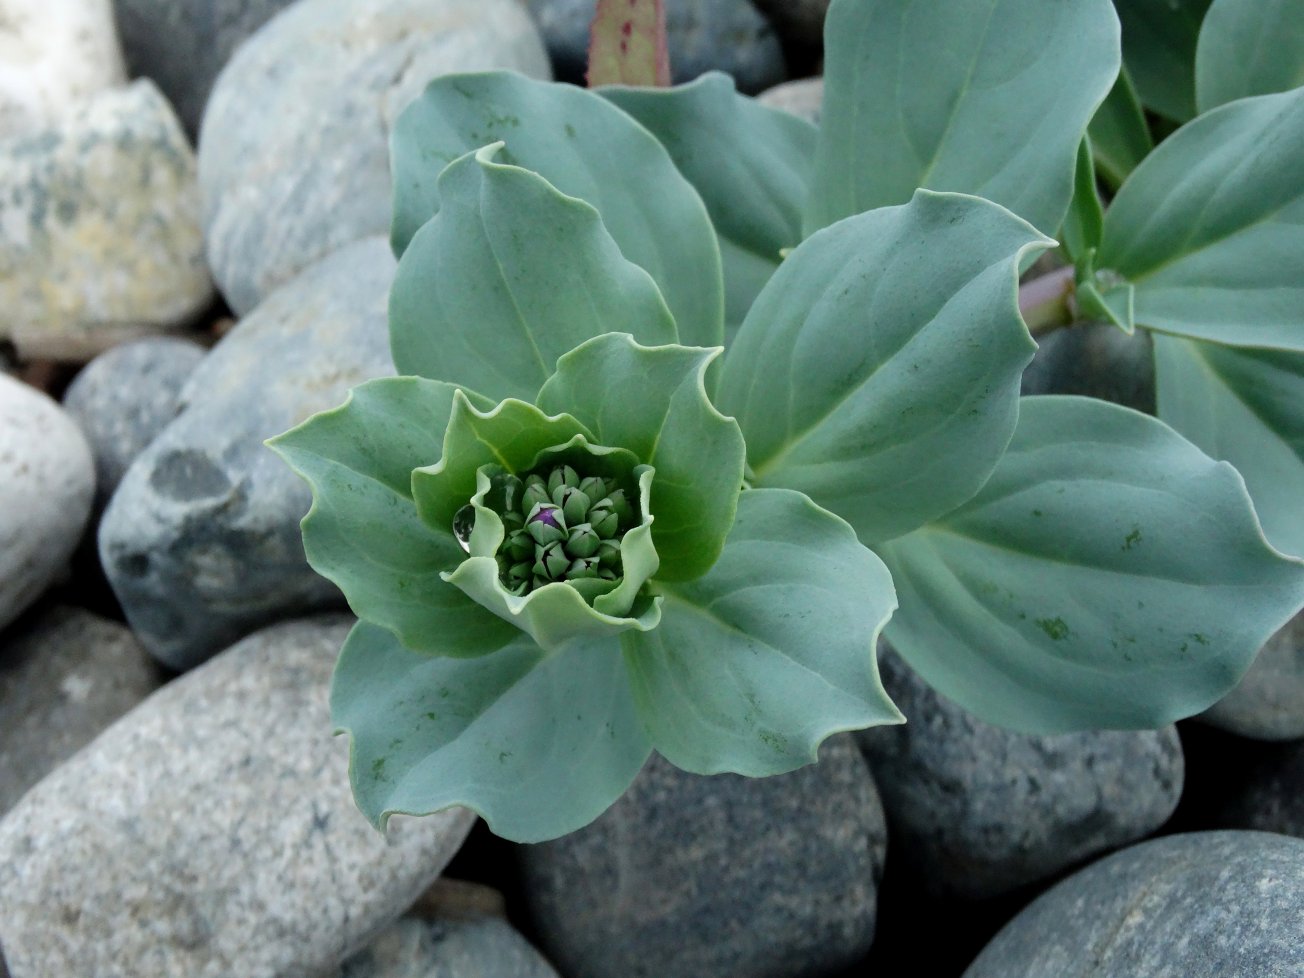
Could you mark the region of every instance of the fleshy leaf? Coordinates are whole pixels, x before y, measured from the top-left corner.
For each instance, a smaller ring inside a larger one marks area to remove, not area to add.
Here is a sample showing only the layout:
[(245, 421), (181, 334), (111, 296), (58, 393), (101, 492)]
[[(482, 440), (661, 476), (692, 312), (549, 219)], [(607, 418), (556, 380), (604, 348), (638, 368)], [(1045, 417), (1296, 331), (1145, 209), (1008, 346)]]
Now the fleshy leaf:
[[(442, 457), (442, 436), (456, 395), (452, 386), (419, 378), (384, 378), (355, 387), (344, 406), (314, 416), (268, 443), (312, 487), (314, 502), (302, 525), (305, 551), (312, 568), (339, 586), (355, 613), (393, 630), (406, 646), (427, 653), (467, 657), (487, 653), (514, 639), (514, 631), (440, 578), (441, 572), (454, 568), (464, 555), (449, 531), (430, 528), (419, 519), (411, 493), (411, 470)], [(468, 403), (488, 403), (475, 394), (462, 394)]]
[(672, 346), (649, 348), (622, 334), (612, 334), (592, 340), (559, 359), (557, 372), (544, 386), (537, 401), (541, 411), (567, 411), (587, 426), (601, 444), (618, 445), (633, 452), (644, 463), (655, 467), (657, 473), (653, 497), (656, 520), (651, 533), (661, 564), (659, 580), (690, 580), (704, 574), (717, 559), (732, 522), (743, 477), (746, 449), (737, 422), (720, 414), (709, 401), (703, 384), (707, 367), (720, 351)]
[(573, 417), (563, 414), (551, 417), (532, 405), (516, 400), (507, 400), (487, 410), (480, 410), (459, 390), (455, 395), (444, 438), (443, 451), (438, 462), (416, 468), (410, 473), (412, 492), (418, 514), (431, 527), (441, 532), (446, 527), (450, 533), (455, 513), (468, 503), (477, 490), (477, 471), (484, 465), (497, 465), (514, 474), (527, 471), (538, 455), (548, 448), (565, 444), (579, 434), (592, 442), (592, 433)]
[(669, 86), (671, 81), (666, 28), (666, 18), (663, 0), (648, 0), (640, 5), (638, 0), (597, 0), (596, 12), (590, 28), (590, 42), (586, 81), (590, 87), (611, 84), (655, 86)]
[(1285, 91), (1304, 85), (1304, 3), (1299, 0), (1214, 0), (1201, 25), (1195, 56), (1195, 92), (1197, 105), (1201, 113), (1239, 98)]
[(1097, 190), (1093, 156), (1089, 137), (1084, 137), (1079, 150), (1074, 185), (1074, 194), (1061, 233), (1065, 249), (1073, 260), (1079, 262), (1091, 251), (1098, 247), (1102, 230), (1103, 210)]
[(643, 269), (625, 259), (592, 206), (562, 194), (536, 173), (493, 161), (502, 147), (495, 144), (450, 163), (438, 179), (441, 211), (416, 234), (402, 258), (390, 296), (390, 335), (395, 364), (400, 373), (414, 374), (469, 387), (496, 398), (514, 397), (531, 400), (554, 369), (559, 356), (585, 340), (619, 327), (650, 343), (676, 342), (675, 324), (655, 284)]
[(897, 586), (901, 606), (886, 630), (890, 641), (927, 682), (986, 721), (1044, 734), (1094, 728), (1154, 728), (1203, 710), (1235, 686), (1263, 642), (1304, 604), (1304, 565), (1272, 551), (1260, 530), (1241, 478), (1228, 464), (1214, 462), (1161, 422), (1131, 410), (1084, 397), (1026, 397), (1014, 441), (992, 477), (975, 498), (949, 516), (879, 549)]
[(738, 515), (721, 558), (706, 576), (691, 583), (664, 587), (664, 617), (658, 630), (621, 637), (637, 704), (655, 748), (677, 766), (702, 775), (730, 771), (756, 777), (782, 773), (815, 761), (819, 743), (832, 733), (903, 720), (880, 684), (875, 656), (876, 637), (896, 605), (891, 579), (881, 561), (859, 543), (850, 527), (797, 492), (760, 489), (742, 493)]
[(427, 814), (461, 804), (481, 814), (495, 834), (521, 843), (559, 837), (592, 821), (625, 791), (651, 751), (633, 703), (626, 671), (616, 640), (575, 643), (548, 655), (517, 631), (515, 641), (491, 655), (472, 660), (421, 656), (401, 646), (387, 631), (361, 621), (347, 639), (335, 671), (331, 700), (333, 723), (350, 737), (350, 776), (358, 808), (380, 828), (391, 814)]
[(926, 3), (902, 3), (898, 0), (833, 0), (825, 24), (825, 90), (813, 186), (803, 225), (807, 234), (848, 216), (882, 206), (906, 203), (917, 187), (979, 195), (1002, 205), (1049, 233), (1060, 226), (1072, 194), (1076, 152), (1089, 121), (1113, 83), (1120, 65), (1118, 22), (1108, 0), (1048, 3), (1043, 0), (932, 0)]
[(1007, 210), (979, 198), (919, 190), (909, 205), (878, 210), (844, 220), (808, 239), (788, 257), (756, 302), (725, 361), (717, 401), (722, 411), (736, 416), (745, 436), (754, 485), (797, 489), (848, 521), (866, 544), (892, 538), (954, 508), (979, 490), (1007, 445), (1016, 424), (1020, 376), (1036, 349), (1017, 310), (1017, 275), (1024, 254), (1054, 244)]
[[(564, 194), (586, 201), (601, 213), (602, 222), (626, 258), (646, 270), (657, 285), (676, 321), (680, 343), (715, 346), (723, 339), (723, 289), (718, 248), (704, 205), (657, 139), (626, 114), (596, 94), (572, 86), (540, 82), (504, 72), (439, 77), (401, 113), (390, 141), (395, 199), (392, 238), (396, 254), (402, 254), (417, 231), (440, 207), (435, 182), (440, 169), (463, 155), (495, 140), (506, 141), (505, 161), (536, 172)], [(626, 329), (618, 322), (608, 329)]]
[(1109, 94), (1094, 115), (1088, 128), (1095, 162), (1101, 176), (1113, 190), (1117, 189), (1153, 148), (1153, 141), (1128, 71), (1124, 66)]
[(757, 295), (782, 260), (781, 252), (800, 243), (802, 209), (808, 192), (817, 134), (816, 126), (789, 113), (771, 109), (735, 91), (732, 77), (711, 71), (688, 84), (669, 89), (605, 88), (599, 93), (634, 117), (662, 141), (676, 165), (703, 198), (718, 236), (724, 271), (727, 336), (731, 337)]
[(1172, 337), (1155, 336), (1158, 415), (1211, 456), (1231, 462), (1243, 476), (1269, 539), (1282, 551), (1304, 556), (1304, 354), (1264, 350), (1238, 349)]
[[(1290, 92), (1242, 100), (1208, 112), (1172, 135), (1142, 163), (1120, 190), (1106, 214), (1097, 267), (1118, 272), (1134, 285), (1136, 323), (1161, 331), (1235, 345), (1304, 351), (1304, 280), (1297, 257), (1304, 246), (1304, 88)], [(1126, 297), (1122, 289), (1105, 297), (1112, 302)]]
[(1182, 123), (1195, 115), (1195, 53), (1202, 20), (1211, 0), (1114, 0), (1122, 26), (1124, 59), (1143, 104), (1161, 115)]

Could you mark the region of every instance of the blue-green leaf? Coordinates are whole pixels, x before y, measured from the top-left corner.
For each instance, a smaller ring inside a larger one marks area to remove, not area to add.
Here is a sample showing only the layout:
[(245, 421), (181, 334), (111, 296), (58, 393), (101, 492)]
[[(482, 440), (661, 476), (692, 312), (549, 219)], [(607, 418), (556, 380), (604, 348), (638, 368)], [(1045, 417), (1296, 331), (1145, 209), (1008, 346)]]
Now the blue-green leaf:
[(902, 721), (880, 683), (875, 656), (876, 637), (896, 605), (891, 579), (881, 562), (858, 542), (849, 526), (798, 493), (785, 490), (749, 490), (742, 494), (737, 518), (719, 561), (704, 578), (691, 583), (663, 587), (664, 614), (661, 626), (652, 632), (627, 633), (621, 638), (637, 704), (656, 749), (675, 765), (702, 775), (729, 771), (757, 777), (781, 773), (815, 761), (819, 742), (834, 732)]
[(1304, 85), (1304, 0), (1214, 0), (1201, 25), (1195, 58), (1195, 80), (1196, 102), (1201, 112), (1241, 98), (1289, 90)]
[[(441, 458), (444, 429), (452, 410), (455, 388), (419, 378), (384, 378), (355, 387), (344, 406), (314, 416), (268, 443), (311, 485), (315, 502), (303, 522), (304, 548), (312, 568), (338, 585), (356, 614), (390, 628), (405, 645), (423, 652), (457, 656), (481, 655), (513, 639), (516, 632), (440, 578), (440, 573), (456, 566), (464, 555), (450, 532), (434, 530), (419, 519), (411, 492), (411, 469)], [(470, 403), (485, 403), (478, 395), (464, 395)]]
[(932, 0), (910, 4), (894, 0), (833, 0), (825, 24), (825, 91), (812, 192), (803, 222), (807, 234), (855, 213), (908, 201), (917, 187), (974, 194), (997, 202), (1049, 233), (1060, 226), (1072, 194), (1076, 150), (1093, 114), (1112, 86), (1120, 66), (1118, 22), (1108, 0), (1049, 3), (1044, 0)]
[[(1103, 240), (1095, 264), (1124, 276), (1134, 289), (1135, 322), (1160, 331), (1234, 345), (1304, 351), (1304, 278), (1298, 258), (1304, 248), (1304, 88), (1290, 92), (1241, 100), (1206, 113), (1171, 136), (1137, 168), (1121, 189), (1105, 215)], [(1105, 296), (1115, 306), (1127, 301), (1126, 285)]]
[(537, 402), (541, 410), (552, 413), (567, 412), (589, 427), (600, 444), (621, 446), (657, 471), (651, 494), (655, 519), (650, 533), (660, 559), (659, 580), (691, 580), (704, 574), (717, 559), (733, 519), (742, 482), (746, 449), (737, 422), (720, 414), (709, 401), (704, 385), (707, 367), (720, 351), (670, 346), (653, 348), (637, 345), (629, 335), (612, 334), (590, 341), (559, 360), (557, 373), (544, 385)]
[(588, 338), (619, 328), (649, 343), (676, 342), (675, 324), (655, 284), (643, 269), (624, 258), (592, 206), (562, 194), (534, 172), (495, 162), (501, 147), (492, 146), (462, 157), (447, 167), (439, 177), (440, 212), (417, 233), (401, 259), (390, 299), (390, 335), (395, 364), (400, 373), (414, 374), (466, 386), (493, 397), (532, 400), (560, 356)]
[(801, 242), (801, 211), (808, 192), (818, 130), (812, 124), (788, 113), (772, 109), (736, 92), (731, 77), (711, 71), (688, 84), (671, 89), (605, 88), (598, 92), (634, 117), (662, 141), (678, 168), (701, 195), (717, 233), (723, 263), (726, 300), (726, 323), (730, 337), (779, 263), (782, 251)]
[(1304, 556), (1304, 354), (1265, 350), (1239, 349), (1173, 337), (1155, 336), (1158, 415), (1211, 456), (1231, 462), (1244, 477), (1267, 536), (1280, 550)]
[(1114, 86), (1091, 120), (1088, 130), (1095, 162), (1100, 174), (1112, 190), (1116, 190), (1155, 146), (1128, 71), (1125, 66), (1120, 72)]
[(949, 516), (879, 548), (897, 586), (901, 607), (886, 630), (889, 640), (927, 682), (985, 720), (1030, 732), (1047, 733), (1096, 728), (1153, 728), (1201, 711), (1234, 687), (1264, 641), (1304, 604), (1304, 564), (1274, 552), (1262, 535), (1241, 478), (1228, 464), (1213, 461), (1161, 422), (1125, 408), (1074, 396), (1025, 398), (1018, 430), (1005, 457), (979, 494)]
[(1103, 211), (1096, 185), (1096, 179), (1090, 137), (1084, 137), (1079, 149), (1074, 185), (1074, 194), (1061, 231), (1064, 247), (1071, 259), (1080, 264), (1087, 254), (1098, 247), (1102, 233)]
[[(442, 168), (469, 152), (500, 139), (507, 144), (501, 159), (538, 173), (561, 192), (592, 204), (625, 258), (645, 269), (656, 283), (676, 321), (681, 343), (713, 347), (723, 340), (723, 290), (719, 252), (705, 206), (656, 138), (621, 110), (594, 93), (568, 85), (539, 82), (503, 72), (438, 77), (400, 116), (390, 140), (395, 198), (392, 238), (396, 253), (401, 255), (418, 230), (440, 207), (435, 181)], [(632, 331), (615, 322), (608, 329)]]
[(1122, 43), (1124, 59), (1143, 104), (1158, 113), (1178, 122), (1184, 122), (1196, 114), (1195, 95), (1195, 53), (1202, 20), (1211, 0), (1114, 0), (1123, 29)]
[(577, 643), (547, 655), (522, 634), (496, 653), (476, 659), (431, 658), (412, 653), (381, 628), (360, 621), (347, 640), (337, 664), (331, 698), (332, 715), (337, 728), (351, 736), (350, 775), (358, 808), (376, 825), (383, 826), (391, 814), (425, 814), (462, 804), (483, 816), (495, 834), (519, 842), (536, 842), (566, 834), (592, 821), (625, 791), (651, 751), (634, 705), (617, 641)]
[(791, 254), (757, 300), (727, 356), (716, 400), (723, 411), (739, 419), (756, 485), (797, 489), (850, 522), (865, 543), (891, 539), (961, 504), (985, 482), (1014, 431), (1021, 373), (1036, 349), (1017, 310), (1017, 271), (1024, 255), (1054, 243), (1005, 209), (975, 197), (919, 191), (909, 204), (851, 217), (811, 237)]

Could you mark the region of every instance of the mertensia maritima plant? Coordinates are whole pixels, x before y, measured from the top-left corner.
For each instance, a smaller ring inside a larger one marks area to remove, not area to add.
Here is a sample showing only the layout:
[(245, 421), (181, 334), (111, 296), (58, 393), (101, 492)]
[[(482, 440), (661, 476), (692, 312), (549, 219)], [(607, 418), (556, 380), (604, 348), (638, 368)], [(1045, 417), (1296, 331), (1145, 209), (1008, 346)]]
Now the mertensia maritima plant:
[[(466, 804), (502, 836), (527, 842), (559, 836), (592, 821), (625, 790), (653, 749), (686, 771), (771, 776), (810, 762), (831, 733), (903, 720), (879, 684), (874, 648), (881, 631), (928, 683), (984, 719), (1031, 732), (1154, 727), (1205, 709), (1234, 686), (1263, 642), (1304, 604), (1299, 481), (1263, 491), (1266, 538), (1241, 475), (1154, 417), (1083, 397), (1019, 397), (1020, 377), (1036, 347), (1018, 307), (1019, 273), (1060, 236), (1074, 261), (1079, 308), (1158, 332), (1161, 381), (1207, 361), (1233, 386), (1246, 370), (1274, 378), (1262, 419), (1299, 463), (1304, 354), (1304, 281), (1289, 256), (1304, 249), (1304, 89), (1239, 99), (1197, 117), (1137, 165), (1102, 215), (1088, 127), (1120, 75), (1119, 25), (1110, 2), (835, 0), (828, 15), (823, 126), (815, 127), (739, 96), (720, 74), (675, 89), (580, 89), (496, 73), (440, 77), (401, 115), (393, 135), (395, 280), (389, 309), (396, 377), (374, 381), (270, 443), (314, 490), (302, 531), (309, 561), (340, 587), (359, 620), (340, 656), (331, 700), (336, 725), (351, 736), (354, 797), (373, 822)], [(1198, 407), (1161, 388), (1160, 402), (1203, 444)]]

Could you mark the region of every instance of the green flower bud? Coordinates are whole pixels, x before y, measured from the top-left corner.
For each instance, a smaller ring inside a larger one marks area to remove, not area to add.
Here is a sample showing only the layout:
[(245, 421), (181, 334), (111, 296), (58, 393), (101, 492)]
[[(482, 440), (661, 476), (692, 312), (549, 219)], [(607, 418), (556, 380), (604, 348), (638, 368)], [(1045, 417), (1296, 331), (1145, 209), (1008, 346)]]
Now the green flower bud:
[(610, 502), (606, 499), (591, 507), (587, 515), (587, 520), (599, 536), (605, 539), (613, 537), (619, 529), (619, 519)]
[(567, 535), (564, 514), (562, 510), (550, 504), (538, 504), (533, 507), (526, 521), (525, 529), (536, 542), (542, 545), (565, 539)]
[(505, 553), (513, 562), (528, 561), (534, 557), (536, 543), (534, 539), (525, 529), (519, 529), (509, 534), (502, 545), (501, 552)]
[(578, 489), (569, 487), (562, 487), (554, 496), (554, 502), (561, 507), (568, 526), (574, 525), (582, 522), (591, 505), (591, 500), (585, 493)]
[(505, 533), (509, 535), (515, 531), (523, 529), (524, 525), (524, 514), (514, 510), (510, 510), (500, 514)]
[(634, 521), (634, 512), (623, 489), (617, 489), (607, 495), (607, 499), (611, 504), (618, 517), (620, 526), (630, 526)]
[(563, 465), (553, 469), (548, 478), (547, 487), (550, 495), (555, 493), (563, 485), (578, 489), (579, 477), (575, 470), (570, 465)]
[(525, 480), (519, 507), (520, 511), (528, 514), (537, 505), (549, 502), (550, 500), (545, 480), (537, 474), (531, 474)]
[(573, 561), (569, 566), (566, 573), (566, 578), (572, 580), (597, 577), (599, 572), (598, 560), (591, 558), (580, 558)]
[(571, 562), (561, 542), (557, 541), (548, 544), (541, 549), (535, 562), (532, 567), (532, 571), (536, 578), (542, 577), (550, 581), (556, 581), (564, 579), (567, 570)]
[(620, 566), (621, 558), (620, 544), (610, 540), (603, 540), (595, 554), (603, 567), (614, 570)]
[(515, 594), (520, 595), (528, 590), (532, 582), (533, 566), (530, 561), (523, 561), (512, 564), (503, 577), (503, 581), (508, 590)]
[(606, 480), (598, 477), (588, 477), (581, 480), (579, 484), (579, 490), (587, 495), (591, 501), (596, 501), (601, 499), (607, 495), (610, 490), (607, 485)]
[(566, 546), (567, 552), (577, 558), (585, 558), (594, 556), (599, 550), (602, 543), (601, 539), (589, 524), (582, 523), (570, 529)]

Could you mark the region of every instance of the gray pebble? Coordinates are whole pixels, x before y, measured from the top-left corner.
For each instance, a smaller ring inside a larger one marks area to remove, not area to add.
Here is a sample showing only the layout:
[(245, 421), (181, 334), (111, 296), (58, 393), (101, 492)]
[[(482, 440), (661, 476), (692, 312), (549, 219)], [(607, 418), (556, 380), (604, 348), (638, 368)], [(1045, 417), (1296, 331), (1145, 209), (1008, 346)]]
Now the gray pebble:
[(1094, 397), (1151, 414), (1155, 412), (1155, 390), (1153, 348), (1148, 330), (1138, 329), (1130, 336), (1111, 324), (1091, 323), (1062, 328), (1038, 337), (1039, 349), (1023, 375), (1022, 394), (1027, 395), (1052, 394), (1069, 394)]
[(1134, 841), (1162, 826), (1177, 805), (1183, 781), (1183, 756), (1175, 728), (1135, 732), (1107, 731), (1036, 737), (987, 724), (930, 689), (885, 643), (881, 646), (880, 667), (886, 689), (908, 719), (905, 725), (867, 729), (856, 734), (879, 786), (892, 832), (894, 856), (934, 894), (974, 899), (994, 896), (1051, 875), (1083, 859)]
[(106, 575), (141, 642), (163, 663), (175, 669), (188, 669), (255, 628), (296, 613), (341, 602), (336, 588), (307, 567), (298, 524), (312, 501), (308, 486), (262, 443), (317, 412), (342, 404), (351, 386), (393, 372), (388, 343), (387, 298), (396, 265), (385, 239), (374, 238), (345, 247), (280, 289), (241, 322), (204, 358), (181, 392), (182, 411), (131, 464), (100, 523), (99, 548)]
[(502, 918), (490, 916), (460, 920), (421, 919), (409, 916), (397, 921), (379, 935), (370, 946), (345, 964), (338, 978), (557, 978), (557, 974), (532, 946)]
[(0, 945), (17, 976), (61, 975), (103, 978), (303, 978), (334, 970), (420, 895), (458, 849), (474, 818), (461, 808), (423, 819), (396, 818), (383, 836), (355, 809), (348, 784), (346, 741), (332, 737), (327, 699), (333, 662), (352, 621), (343, 616), (284, 624), (253, 635), (208, 664), (165, 686), (32, 789), (0, 823)]
[(392, 208), (388, 136), (397, 115), (437, 74), (503, 67), (546, 78), (550, 69), (537, 30), (516, 0), (302, 0), (263, 26), (237, 51), (215, 83), (201, 130), (199, 160), (207, 248), (215, 279), (232, 309), (242, 314), (310, 264), (349, 242), (388, 232)]
[(1272, 741), (1304, 738), (1304, 614), (1299, 614), (1268, 640), (1238, 687), (1199, 717), (1204, 722), (1244, 737)]
[(51, 128), (0, 142), (0, 339), (11, 338), (22, 356), (82, 361), (125, 339), (181, 329), (191, 324), (212, 300), (212, 287), (204, 259), (195, 158), (170, 106), (152, 83), (144, 79), (126, 87), (107, 90), (84, 102)]
[(94, 457), (99, 497), (104, 501), (113, 493), (130, 463), (178, 413), (180, 389), (205, 354), (204, 348), (188, 340), (160, 337), (120, 345), (100, 355), (80, 371), (65, 393), (63, 405), (85, 434)]
[(849, 737), (826, 742), (819, 763), (776, 778), (750, 779), (732, 775), (702, 777), (683, 773), (655, 755), (622, 799), (590, 826), (554, 842), (520, 847), (527, 899), (546, 951), (568, 978), (660, 978), (679, 974), (696, 978), (779, 978), (835, 970), (861, 959), (873, 941), (877, 888), (885, 853), (885, 830), (875, 785)]
[(1295, 978), (1304, 973), (1304, 841), (1266, 833), (1209, 832), (1165, 837), (1129, 848), (1091, 865), (1042, 895), (1005, 927), (965, 972), (964, 978)]
[(278, 12), (291, 4), (293, 0), (115, 0), (116, 24), (131, 74), (151, 77), (170, 99), (190, 136), (196, 134), (213, 82), (238, 45)]
[[(733, 75), (740, 92), (755, 93), (783, 81), (787, 74), (781, 45), (772, 27), (749, 0), (666, 0), (667, 38), (672, 76), (676, 84), (687, 82), (708, 71), (717, 70)], [(582, 81), (587, 69), (587, 56), (594, 5), (593, 0), (526, 0), (542, 31), (558, 75), (567, 80)]]
[(823, 95), (823, 77), (812, 77), (787, 82), (766, 90), (758, 96), (758, 102), (772, 108), (783, 110), (818, 125), (820, 121)]
[(12, 808), (22, 795), (33, 785), (151, 693), (161, 682), (155, 665), (127, 628), (79, 608), (55, 608), (0, 639), (0, 816)]

